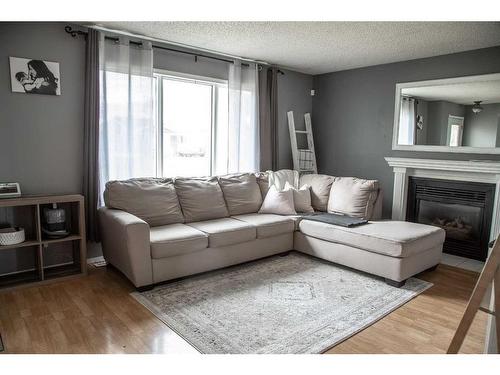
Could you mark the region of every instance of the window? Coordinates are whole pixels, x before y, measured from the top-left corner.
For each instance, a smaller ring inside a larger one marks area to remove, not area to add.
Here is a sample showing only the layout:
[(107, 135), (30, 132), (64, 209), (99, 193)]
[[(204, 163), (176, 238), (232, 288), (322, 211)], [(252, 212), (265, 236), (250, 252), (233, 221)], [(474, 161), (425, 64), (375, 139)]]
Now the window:
[(158, 156), (157, 175), (163, 177), (186, 176), (204, 176), (218, 174), (225, 170), (225, 163), (227, 163), (228, 137), (228, 87), (225, 81), (166, 73), (155, 72), (155, 103), (157, 115), (158, 136)]
[(448, 120), (448, 146), (455, 147), (462, 146), (463, 128), (464, 118), (457, 116), (449, 115)]

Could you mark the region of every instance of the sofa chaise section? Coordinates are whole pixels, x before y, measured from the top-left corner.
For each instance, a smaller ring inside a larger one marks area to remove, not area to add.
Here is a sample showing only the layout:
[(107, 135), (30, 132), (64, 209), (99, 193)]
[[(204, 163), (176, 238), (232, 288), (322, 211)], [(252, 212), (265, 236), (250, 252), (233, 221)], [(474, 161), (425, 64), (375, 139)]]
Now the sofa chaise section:
[(398, 221), (373, 221), (359, 227), (347, 228), (309, 220), (302, 220), (299, 225), (299, 230), (295, 235), (294, 246), (296, 250), (330, 261), (383, 277), (391, 285), (401, 286), (405, 280), (414, 275), (435, 266), (440, 263), (445, 234), (444, 230), (436, 227), (414, 223)]

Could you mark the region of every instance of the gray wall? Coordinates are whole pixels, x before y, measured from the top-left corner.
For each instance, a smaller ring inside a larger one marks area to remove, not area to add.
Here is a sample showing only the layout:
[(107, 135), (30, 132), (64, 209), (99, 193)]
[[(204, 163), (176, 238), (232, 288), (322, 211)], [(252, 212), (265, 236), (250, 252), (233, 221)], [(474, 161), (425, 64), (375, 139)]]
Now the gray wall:
[(463, 138), (463, 145), (467, 146), (484, 147), (495, 147), (500, 146), (498, 142), (500, 136), (498, 131), (500, 124), (500, 103), (496, 103), (492, 104), (482, 104), (483, 109), (481, 112), (476, 114), (472, 112), (472, 106), (466, 106), (464, 131)]
[[(297, 128), (305, 129), (304, 118), (304, 113), (312, 113), (312, 98), (310, 94), (313, 84), (313, 77), (309, 75), (287, 70), (283, 70), (285, 75), (278, 75), (278, 118), (279, 140), (278, 165), (280, 169), (291, 169), (293, 166), (287, 116), (287, 111), (293, 111), (295, 123)], [(298, 142), (305, 141), (298, 138)], [(313, 119), (313, 129), (315, 126)]]
[(428, 103), (428, 120), (427, 127), (428, 125), (427, 145), (447, 145), (448, 133), (448, 127), (449, 115), (461, 117), (465, 117), (465, 107), (466, 106), (446, 101), (433, 101)]
[[(0, 23), (0, 181), (19, 182), (23, 193), (80, 193), (82, 188), (83, 92), (85, 44), (83, 40), (76, 40), (64, 32), (64, 23)], [(61, 96), (56, 96), (16, 93), (11, 92), (9, 56), (39, 59), (60, 62)]]
[(384, 193), (384, 217), (390, 217), (392, 204), (393, 182), (393, 172), (384, 159), (385, 156), (446, 159), (491, 159), (500, 160), (500, 156), (467, 154), (457, 154), (392, 151), (392, 137), (395, 91), (395, 83), (500, 72), (500, 47), (496, 47), (461, 53), (344, 71), (314, 76), (314, 88), (317, 94), (313, 99), (313, 124), (319, 171), (325, 173), (342, 176), (355, 176), (380, 180)]

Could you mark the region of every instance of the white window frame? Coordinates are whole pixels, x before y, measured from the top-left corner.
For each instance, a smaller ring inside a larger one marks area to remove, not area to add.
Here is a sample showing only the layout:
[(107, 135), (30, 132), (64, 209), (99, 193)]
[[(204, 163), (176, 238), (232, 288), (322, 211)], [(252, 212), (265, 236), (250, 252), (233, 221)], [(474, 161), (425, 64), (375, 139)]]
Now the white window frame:
[(210, 176), (214, 175), (214, 169), (216, 154), (215, 140), (218, 138), (216, 132), (217, 116), (218, 90), (216, 90), (216, 86), (228, 86), (228, 81), (221, 79), (184, 73), (161, 69), (154, 69), (153, 73), (155, 80), (155, 104), (157, 136), (157, 158), (156, 173), (158, 177), (163, 177), (163, 120), (162, 116), (163, 112), (163, 78), (211, 86), (212, 90), (212, 110), (211, 129), (210, 152)]

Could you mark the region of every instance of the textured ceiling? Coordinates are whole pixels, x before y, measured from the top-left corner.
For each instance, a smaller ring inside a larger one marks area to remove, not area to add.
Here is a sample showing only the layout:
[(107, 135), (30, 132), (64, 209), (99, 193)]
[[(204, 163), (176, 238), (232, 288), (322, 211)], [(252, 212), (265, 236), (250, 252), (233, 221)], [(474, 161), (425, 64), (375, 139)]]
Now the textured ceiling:
[(493, 46), (500, 45), (500, 22), (98, 22), (97, 24), (106, 27), (224, 53), (272, 63), (287, 68), (310, 74), (318, 74), (367, 66), (434, 56)]
[(456, 84), (429, 86), (422, 87), (403, 88), (401, 93), (430, 101), (443, 100), (459, 104), (470, 105), (479, 100), (485, 104), (500, 103), (500, 79), (481, 82), (455, 83)]

